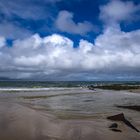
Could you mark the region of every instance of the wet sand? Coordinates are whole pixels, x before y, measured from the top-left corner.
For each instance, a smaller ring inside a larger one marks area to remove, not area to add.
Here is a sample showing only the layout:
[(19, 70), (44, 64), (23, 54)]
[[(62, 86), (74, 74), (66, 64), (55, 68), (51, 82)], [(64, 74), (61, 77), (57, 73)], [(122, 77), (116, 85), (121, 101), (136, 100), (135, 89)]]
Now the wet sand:
[[(87, 114), (89, 115), (83, 113), (79, 114), (74, 118), (69, 116), (68, 119), (66, 116), (68, 112), (65, 112), (63, 117), (55, 114), (59, 113), (51, 111), (48, 109), (41, 108), (38, 104), (38, 99), (33, 99), (29, 98), (30, 102), (28, 100), (19, 98), (20, 93), (16, 93), (16, 95), (12, 95), (8, 94), (8, 96), (2, 93), (4, 95), (0, 99), (0, 140), (94, 140), (139, 140), (140, 136), (140, 133), (135, 132), (135, 131), (128, 127), (122, 122), (117, 122), (118, 126), (118, 129), (123, 132), (115, 132), (110, 130), (109, 127), (115, 121), (106, 120), (107, 116), (114, 115), (118, 112), (123, 112), (128, 120), (140, 130), (140, 113), (137, 111), (124, 109), (114, 108), (114, 111), (93, 113)], [(22, 97), (29, 94), (27, 93), (22, 93), (20, 96)], [(37, 93), (33, 95), (37, 97)], [(106, 106), (102, 105), (102, 109)], [(45, 96), (43, 91), (42, 96)], [(140, 96), (136, 96), (137, 99)], [(117, 91), (114, 95), (116, 96)], [(94, 102), (92, 100), (93, 104), (94, 106)], [(49, 100), (54, 97), (51, 97)], [(91, 94), (88, 90), (88, 92)], [(72, 115), (73, 111), (71, 114)]]

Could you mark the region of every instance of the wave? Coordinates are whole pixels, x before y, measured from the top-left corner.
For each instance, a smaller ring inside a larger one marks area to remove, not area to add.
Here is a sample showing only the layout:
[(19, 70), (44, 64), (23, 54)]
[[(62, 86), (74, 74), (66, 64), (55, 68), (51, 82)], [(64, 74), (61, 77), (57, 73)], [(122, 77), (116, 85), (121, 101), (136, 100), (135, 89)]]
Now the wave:
[(71, 90), (80, 89), (83, 87), (50, 87), (46, 88), (0, 88), (0, 91), (49, 91), (49, 90), (51, 91), (54, 90), (52, 91), (57, 90), (55, 91), (62, 90), (69, 90), (67, 89)]

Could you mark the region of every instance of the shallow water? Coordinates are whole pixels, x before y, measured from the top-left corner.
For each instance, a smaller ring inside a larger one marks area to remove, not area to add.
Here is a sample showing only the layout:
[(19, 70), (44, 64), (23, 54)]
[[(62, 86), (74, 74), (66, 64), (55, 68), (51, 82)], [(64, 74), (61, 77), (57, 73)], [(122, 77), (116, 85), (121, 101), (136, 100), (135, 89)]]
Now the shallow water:
[[(111, 91), (96, 89), (98, 90), (89, 90), (85, 88), (63, 88), (37, 89), (33, 90), (26, 88), (28, 89), (20, 89), (5, 90), (1, 90), (0, 98), (9, 102), (15, 102), (27, 104), (33, 107), (34, 108), (43, 109), (47, 111), (49, 111), (56, 114), (71, 115), (79, 114), (86, 115), (90, 115), (94, 116), (98, 115), (102, 116), (109, 113), (116, 113), (121, 112), (126, 110), (115, 107), (118, 105), (140, 105), (140, 94), (135, 93), (131, 93), (127, 91)], [(130, 111), (128, 112), (132, 112), (134, 111)]]

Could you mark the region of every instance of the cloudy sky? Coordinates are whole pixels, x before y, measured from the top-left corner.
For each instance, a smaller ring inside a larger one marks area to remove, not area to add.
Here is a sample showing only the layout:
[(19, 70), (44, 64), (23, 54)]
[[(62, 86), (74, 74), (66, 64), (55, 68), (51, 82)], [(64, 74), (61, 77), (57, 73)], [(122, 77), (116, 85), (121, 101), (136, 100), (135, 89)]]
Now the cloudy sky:
[(53, 80), (140, 80), (140, 0), (0, 0), (0, 77), (14, 78), (19, 79)]

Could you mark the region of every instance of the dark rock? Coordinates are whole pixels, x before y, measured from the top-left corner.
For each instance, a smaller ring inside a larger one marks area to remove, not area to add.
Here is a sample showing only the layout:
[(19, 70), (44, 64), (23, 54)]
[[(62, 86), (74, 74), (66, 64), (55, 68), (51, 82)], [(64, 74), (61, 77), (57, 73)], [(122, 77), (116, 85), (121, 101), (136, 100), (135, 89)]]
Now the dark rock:
[(94, 86), (93, 85), (89, 85), (91, 86), (88, 86), (89, 91), (90, 90), (94, 90)]
[(109, 128), (117, 128), (118, 126), (118, 124), (116, 123), (114, 123), (110, 125)]
[(124, 122), (126, 125), (133, 129), (137, 132), (140, 132), (137, 128), (130, 123), (126, 118), (124, 121)]
[(140, 111), (140, 106), (139, 105), (136, 105), (132, 106), (116, 106), (119, 108), (129, 109), (133, 110)]
[(117, 132), (123, 132), (121, 130), (117, 129), (113, 128), (115, 129), (111, 129), (112, 131)]
[(117, 115), (107, 117), (107, 119), (109, 119), (115, 121), (124, 121), (125, 119), (124, 114), (122, 112), (121, 114), (117, 114)]
[(133, 129), (137, 132), (139, 132), (139, 130), (134, 126), (125, 118), (123, 113), (122, 113), (120, 114), (119, 114), (112, 116), (107, 117), (107, 119), (109, 119), (115, 121), (120, 121), (124, 122), (127, 126)]

